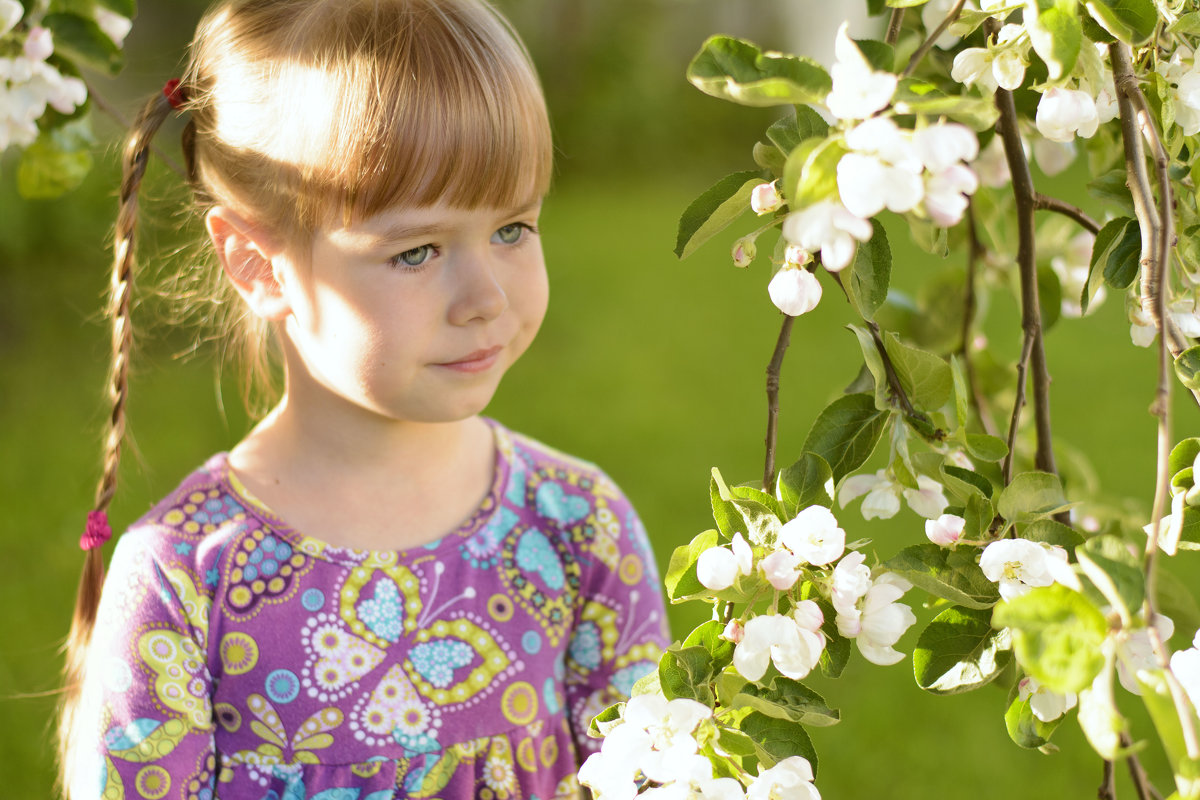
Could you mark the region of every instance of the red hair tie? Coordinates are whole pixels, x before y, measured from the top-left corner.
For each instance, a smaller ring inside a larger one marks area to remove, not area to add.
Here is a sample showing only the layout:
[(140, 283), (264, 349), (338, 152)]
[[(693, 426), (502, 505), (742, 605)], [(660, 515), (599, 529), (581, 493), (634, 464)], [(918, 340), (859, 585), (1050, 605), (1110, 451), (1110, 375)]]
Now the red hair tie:
[(181, 85), (181, 79), (170, 79), (165, 85), (162, 92), (174, 110), (180, 110), (187, 101), (186, 91)]
[(112, 531), (106, 513), (102, 511), (92, 511), (88, 513), (85, 531), (80, 538), (79, 547), (86, 551), (102, 546), (112, 538)]

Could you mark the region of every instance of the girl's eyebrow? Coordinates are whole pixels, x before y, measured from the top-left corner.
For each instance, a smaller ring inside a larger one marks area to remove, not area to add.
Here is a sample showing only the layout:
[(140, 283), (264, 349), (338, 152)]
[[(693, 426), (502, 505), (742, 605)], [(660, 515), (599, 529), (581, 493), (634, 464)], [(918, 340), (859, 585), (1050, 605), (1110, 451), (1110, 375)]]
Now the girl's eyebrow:
[[(430, 236), (440, 232), (446, 228), (445, 223), (414, 224), (406, 224), (402, 220), (385, 227), (373, 236), (380, 242), (385, 243), (404, 241)], [(539, 198), (495, 216), (499, 219), (523, 216), (539, 208), (543, 201)]]

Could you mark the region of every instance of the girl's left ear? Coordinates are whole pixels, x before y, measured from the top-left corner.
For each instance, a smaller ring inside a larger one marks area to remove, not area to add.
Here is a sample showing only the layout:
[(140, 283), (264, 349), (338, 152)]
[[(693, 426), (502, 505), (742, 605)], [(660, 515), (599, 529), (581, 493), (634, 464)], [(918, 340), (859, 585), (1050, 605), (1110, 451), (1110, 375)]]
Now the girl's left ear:
[(286, 318), (292, 310), (279, 279), (274, 261), (274, 251), (265, 232), (228, 207), (216, 206), (206, 214), (206, 227), (223, 270), (237, 291), (256, 316), (269, 321), (277, 321)]

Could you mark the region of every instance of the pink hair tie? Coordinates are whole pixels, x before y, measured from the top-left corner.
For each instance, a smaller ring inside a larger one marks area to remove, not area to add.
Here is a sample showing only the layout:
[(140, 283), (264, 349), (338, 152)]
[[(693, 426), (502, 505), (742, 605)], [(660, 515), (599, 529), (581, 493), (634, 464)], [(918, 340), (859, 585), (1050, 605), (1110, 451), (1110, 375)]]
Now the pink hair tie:
[(79, 541), (80, 548), (86, 551), (102, 546), (112, 538), (112, 531), (108, 521), (107, 514), (103, 511), (90, 511), (88, 515), (85, 530)]
[(167, 82), (162, 91), (172, 108), (180, 111), (187, 100), (186, 92), (182, 86), (180, 79), (172, 79)]

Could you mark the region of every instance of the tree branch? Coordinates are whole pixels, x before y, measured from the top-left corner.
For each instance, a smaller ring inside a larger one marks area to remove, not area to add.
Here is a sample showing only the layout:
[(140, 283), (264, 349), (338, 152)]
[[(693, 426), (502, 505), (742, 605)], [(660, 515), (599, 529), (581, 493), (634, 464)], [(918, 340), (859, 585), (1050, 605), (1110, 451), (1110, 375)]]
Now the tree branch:
[(954, 5), (942, 21), (918, 48), (911, 57), (902, 73), (901, 78), (910, 76), (919, 63), (932, 48), (939, 37), (959, 16), (965, 4), (965, 0), (956, 0)]
[[(1023, 378), (1025, 373), (1024, 360), (1029, 358), (1033, 373), (1033, 401), (1037, 433), (1036, 468), (1049, 473), (1058, 474), (1052, 446), (1049, 394), (1050, 379), (1045, 356), (1037, 279), (1034, 219), (1036, 194), (1028, 162), (1025, 156), (1021, 140), (1015, 103), (1011, 91), (996, 89), (994, 101), (999, 112), (998, 131), (1001, 136), (1011, 176), (1018, 221), (1018, 263), (1021, 291), (1022, 325), (1025, 340), (1022, 349), (1022, 363), (1018, 365), (1018, 374)], [(1011, 451), (1006, 459), (1006, 483), (1011, 473), (1013, 454), (1011, 449), (1020, 415), (1020, 402), (1015, 405), (1009, 437)], [(985, 25), (989, 36), (995, 35), (997, 23), (990, 18)], [(1023, 398), (1024, 386), (1018, 385), (1018, 398)]]
[[(1109, 47), (1120, 116), (1129, 183), (1142, 236), (1142, 271), (1140, 289), (1144, 309), (1147, 305), (1159, 331), (1159, 372), (1153, 412), (1158, 418), (1156, 486), (1152, 511), (1152, 527), (1146, 543), (1144, 616), (1156, 661), (1162, 669), (1180, 721), (1188, 758), (1200, 759), (1200, 745), (1191, 704), (1169, 662), (1169, 655), (1156, 626), (1156, 573), (1159, 536), (1169, 485), (1170, 424), (1171, 354), (1175, 353), (1176, 337), (1180, 338), (1165, 313), (1169, 276), (1167, 265), (1173, 237), (1173, 201), (1168, 171), (1169, 159), (1134, 74), (1129, 52), (1123, 43), (1114, 42)], [(1154, 203), (1141, 138), (1144, 134), (1153, 150), (1159, 189), (1158, 207)]]
[[(1146, 773), (1135, 753), (1130, 752), (1126, 759), (1131, 778), (1138, 796), (1139, 800), (1162, 800), (1161, 795), (1149, 781)], [(1121, 747), (1127, 751), (1131, 749), (1134, 743), (1127, 733), (1121, 733), (1120, 738)]]
[(864, 320), (870, 330), (876, 350), (880, 356), (883, 365), (890, 394), (898, 403), (903, 414), (909, 419), (924, 424), (914, 426), (918, 431), (922, 431), (938, 440), (945, 438), (945, 432), (935, 429), (927, 416), (914, 408), (904, 388), (890, 356), (886, 350), (878, 324), (872, 320)]
[(796, 318), (785, 314), (772, 358), (767, 368), (768, 423), (765, 441), (766, 449), (763, 484), (764, 492), (773, 493), (776, 463), (777, 426), (779, 407), (779, 382), (782, 363), (790, 341), (791, 330)]
[(893, 46), (897, 43), (901, 30), (906, 9), (902, 7), (898, 7), (892, 9), (885, 38), (886, 43)]
[(968, 244), (963, 319), (961, 331), (961, 344), (959, 352), (962, 358), (972, 402), (984, 430), (988, 435), (998, 436), (999, 432), (986, 406), (986, 400), (979, 386), (970, 352), (976, 307), (975, 285), (977, 262), (986, 252), (979, 238), (972, 203), (968, 200), (967, 216)]
[(1061, 214), (1072, 219), (1094, 235), (1100, 231), (1102, 225), (1085, 213), (1082, 209), (1059, 199), (1039, 193), (1035, 197), (1035, 209), (1040, 210), (1046, 210)]
[(1105, 758), (1103, 761), (1103, 775), (1101, 784), (1097, 792), (1097, 796), (1098, 800), (1116, 800), (1115, 777), (1115, 771), (1113, 763)]

